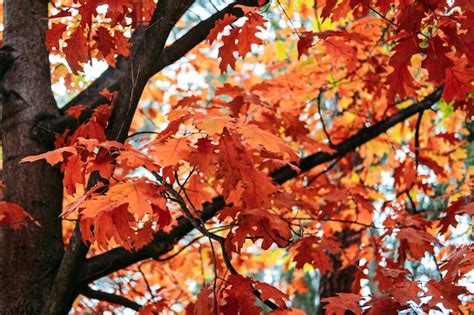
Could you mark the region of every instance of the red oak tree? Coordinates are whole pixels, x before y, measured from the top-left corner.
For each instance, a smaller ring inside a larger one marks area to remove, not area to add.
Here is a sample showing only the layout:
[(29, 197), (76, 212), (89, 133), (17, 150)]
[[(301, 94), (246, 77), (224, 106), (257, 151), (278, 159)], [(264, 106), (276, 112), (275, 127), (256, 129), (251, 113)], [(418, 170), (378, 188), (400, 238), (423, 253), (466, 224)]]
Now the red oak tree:
[(311, 314), (315, 312), (381, 314), (405, 311), (473, 312), (469, 282), (474, 257), (471, 244), (473, 207), (469, 131), (474, 90), (474, 7), (471, 1), (421, 0), (414, 1), (258, 0), (212, 1), (178, 0), (3, 0), (3, 47), (0, 52), (2, 106), (3, 200), (0, 204), (0, 314), (58, 314), (132, 310), (145, 314), (171, 313), (200, 314)]

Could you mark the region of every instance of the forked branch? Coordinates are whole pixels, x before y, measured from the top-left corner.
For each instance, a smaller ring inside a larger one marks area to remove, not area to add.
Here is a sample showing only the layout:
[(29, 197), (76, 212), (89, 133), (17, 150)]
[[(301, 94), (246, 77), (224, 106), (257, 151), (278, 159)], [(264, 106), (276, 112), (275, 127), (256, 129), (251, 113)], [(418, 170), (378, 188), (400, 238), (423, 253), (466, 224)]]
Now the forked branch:
[[(85, 285), (111, 273), (127, 267), (142, 260), (161, 256), (169, 251), (178, 243), (180, 239), (193, 230), (194, 226), (186, 218), (182, 217), (178, 220), (178, 225), (169, 233), (160, 232), (156, 233), (152, 242), (143, 248), (135, 252), (130, 252), (122, 248), (117, 248), (91, 258), (86, 261), (85, 268), (81, 271), (80, 280), (81, 285)], [(362, 145), (382, 134), (395, 125), (404, 121), (412, 116), (429, 108), (439, 101), (444, 87), (440, 87), (424, 99), (373, 125), (359, 130), (356, 134), (344, 141), (334, 146), (334, 153), (318, 152), (300, 160), (300, 168), (302, 173), (306, 172), (317, 166), (341, 157), (355, 150)], [(214, 216), (217, 212), (225, 207), (225, 203), (223, 197), (217, 197), (210, 203), (204, 204), (201, 218), (205, 222)], [(287, 181), (296, 177), (300, 174), (295, 171), (288, 165), (277, 170), (270, 174), (276, 183), (282, 184)]]
[[(62, 133), (67, 128), (74, 130), (91, 115), (93, 109), (100, 105), (109, 102), (101, 93), (105, 88), (112, 92), (118, 90), (124, 78), (130, 70), (130, 60), (135, 57), (129, 59), (119, 58), (118, 62), (115, 68), (110, 67), (105, 71), (91, 84), (70, 101), (62, 108), (63, 112), (72, 107), (79, 105), (84, 105), (85, 107), (79, 119), (66, 115), (47, 123), (49, 130), (53, 130), (58, 133)], [(243, 12), (237, 5), (258, 6), (258, 0), (237, 0), (192, 28), (184, 35), (163, 50), (159, 57), (151, 60), (150, 67), (151, 70), (146, 77), (146, 82), (152, 76), (160, 71), (169, 65), (173, 64), (206, 39), (209, 33), (214, 26), (216, 21), (224, 17), (225, 14), (230, 14), (239, 18), (243, 16)], [(135, 31), (131, 40), (135, 48), (143, 40), (144, 34), (144, 29), (140, 28)]]

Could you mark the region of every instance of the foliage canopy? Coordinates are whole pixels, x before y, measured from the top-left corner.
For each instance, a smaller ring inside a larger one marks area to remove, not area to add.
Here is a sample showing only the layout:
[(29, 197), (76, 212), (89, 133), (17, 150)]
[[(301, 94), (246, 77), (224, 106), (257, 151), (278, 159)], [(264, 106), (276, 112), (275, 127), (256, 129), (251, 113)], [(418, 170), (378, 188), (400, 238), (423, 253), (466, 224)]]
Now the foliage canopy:
[[(61, 215), (65, 253), (43, 310), (48, 314), (61, 314), (63, 298), (75, 312), (120, 311), (119, 305), (144, 313), (229, 314), (310, 314), (323, 307), (328, 314), (386, 314), (404, 311), (472, 312), (472, 271), (474, 255), (471, 243), (474, 211), (469, 139), (474, 93), (474, 6), (470, 0), (449, 1), (435, 0), (401, 1), (373, 0), (247, 0), (206, 2), (186, 0), (99, 0), (54, 0), (49, 5), (48, 27), (44, 42), (49, 52), (52, 86), (62, 114), (34, 121), (35, 137), (49, 149), (19, 157), (21, 168), (43, 162), (61, 171), (64, 191)], [(12, 228), (9, 233), (43, 228), (44, 222), (19, 201), (8, 199), (0, 203), (0, 222)], [(94, 73), (100, 68), (108, 68), (101, 74)]]

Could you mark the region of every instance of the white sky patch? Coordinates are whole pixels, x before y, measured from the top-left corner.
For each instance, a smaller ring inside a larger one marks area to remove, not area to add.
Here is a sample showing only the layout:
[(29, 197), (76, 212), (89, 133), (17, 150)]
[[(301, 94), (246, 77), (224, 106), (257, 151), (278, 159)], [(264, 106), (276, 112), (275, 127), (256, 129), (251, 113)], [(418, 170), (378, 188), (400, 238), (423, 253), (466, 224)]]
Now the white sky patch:
[(92, 59), (90, 63), (88, 63), (84, 64), (84, 71), (85, 77), (84, 77), (86, 81), (92, 81), (96, 79), (108, 68), (108, 64), (104, 61), (98, 61), (96, 58)]
[(96, 12), (99, 14), (105, 14), (107, 12), (108, 6), (107, 4), (103, 4), (105, 5), (101, 5), (96, 8)]

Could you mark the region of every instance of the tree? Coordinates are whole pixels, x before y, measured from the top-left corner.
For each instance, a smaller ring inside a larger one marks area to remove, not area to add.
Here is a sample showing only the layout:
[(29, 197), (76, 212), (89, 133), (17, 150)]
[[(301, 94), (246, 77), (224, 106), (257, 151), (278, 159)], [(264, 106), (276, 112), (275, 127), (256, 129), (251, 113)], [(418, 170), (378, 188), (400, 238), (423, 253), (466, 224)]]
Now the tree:
[[(2, 99), (3, 200), (0, 204), (0, 314), (60, 314), (128, 308), (147, 314), (174, 312), (192, 314), (259, 314), (262, 310), (277, 314), (298, 314), (318, 308), (330, 314), (357, 313), (379, 314), (403, 311), (472, 312), (472, 296), (465, 284), (473, 265), (471, 203), (472, 168), (467, 162), (466, 122), (472, 117), (474, 69), (474, 8), (469, 0), (371, 1), (287, 1), (245, 0), (204, 2), (191, 0), (96, 1), (88, 0), (5, 0), (3, 4)], [(107, 64), (108, 68), (90, 82), (85, 66), (92, 63)], [(322, 305), (305, 305), (304, 295), (322, 299)]]

